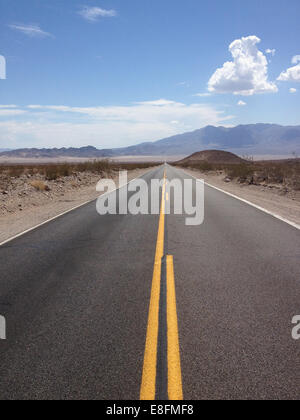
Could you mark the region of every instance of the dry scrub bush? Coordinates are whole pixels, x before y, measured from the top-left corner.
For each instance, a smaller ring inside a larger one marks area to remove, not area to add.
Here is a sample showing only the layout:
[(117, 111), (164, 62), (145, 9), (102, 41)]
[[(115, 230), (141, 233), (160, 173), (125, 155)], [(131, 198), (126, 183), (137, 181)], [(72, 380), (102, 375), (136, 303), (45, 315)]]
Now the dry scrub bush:
[(144, 169), (160, 165), (157, 163), (118, 163), (107, 160), (95, 160), (93, 161), (88, 161), (80, 163), (64, 163), (50, 164), (22, 165), (0, 165), (0, 175), (10, 178), (18, 178), (24, 175), (28, 175), (32, 176), (36, 175), (40, 175), (48, 181), (54, 181), (63, 177), (68, 177), (77, 173), (89, 172), (101, 175), (104, 174), (109, 175), (116, 171), (123, 170)]
[(37, 180), (31, 182), (31, 186), (35, 188), (38, 191), (45, 191), (49, 190), (49, 188), (44, 182)]

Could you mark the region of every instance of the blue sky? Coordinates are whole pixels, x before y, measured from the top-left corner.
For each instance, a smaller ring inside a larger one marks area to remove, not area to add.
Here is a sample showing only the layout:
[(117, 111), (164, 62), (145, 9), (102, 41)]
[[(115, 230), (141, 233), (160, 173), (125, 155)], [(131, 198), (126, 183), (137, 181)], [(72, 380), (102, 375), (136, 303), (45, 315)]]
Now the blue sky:
[(100, 148), (124, 146), (157, 139), (203, 127), (208, 124), (229, 126), (248, 123), (265, 122), (292, 125), (300, 125), (300, 49), (299, 0), (266, 0), (262, 1), (218, 0), (150, 0), (0, 0), (0, 53), (6, 60), (6, 79), (0, 80), (0, 148), (80, 146), (91, 144)]

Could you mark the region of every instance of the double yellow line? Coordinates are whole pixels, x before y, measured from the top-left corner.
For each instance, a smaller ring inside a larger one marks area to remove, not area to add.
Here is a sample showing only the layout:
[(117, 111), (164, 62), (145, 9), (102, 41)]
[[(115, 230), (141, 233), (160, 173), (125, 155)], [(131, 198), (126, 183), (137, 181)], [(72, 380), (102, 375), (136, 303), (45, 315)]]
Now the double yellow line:
[[(160, 296), (162, 273), (162, 260), (164, 256), (165, 222), (166, 182), (166, 175), (164, 172), (164, 180), (157, 241), (151, 294), (149, 312), (146, 341), (142, 381), (140, 396), (141, 400), (155, 400), (156, 394), (157, 360), (159, 325)], [(169, 400), (183, 400), (181, 368), (179, 342), (178, 325), (176, 303), (174, 268), (173, 256), (166, 256), (167, 274), (166, 278), (167, 284), (167, 329), (168, 393)]]

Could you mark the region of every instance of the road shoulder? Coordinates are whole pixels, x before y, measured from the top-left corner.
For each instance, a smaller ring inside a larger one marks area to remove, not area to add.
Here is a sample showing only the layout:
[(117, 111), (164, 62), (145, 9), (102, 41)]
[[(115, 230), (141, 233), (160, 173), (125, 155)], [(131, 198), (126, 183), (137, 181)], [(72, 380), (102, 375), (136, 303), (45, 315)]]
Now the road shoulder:
[(292, 199), (285, 196), (281, 196), (270, 188), (263, 188), (259, 186), (251, 185), (241, 185), (234, 182), (227, 183), (223, 180), (224, 176), (221, 176), (209, 174), (205, 174), (197, 170), (185, 169), (184, 171), (188, 174), (199, 179), (203, 179), (208, 184), (238, 197), (266, 210), (266, 211), (277, 215), (295, 224), (300, 225), (300, 202), (297, 198)]
[[(67, 192), (62, 197), (57, 197), (47, 200), (41, 200), (40, 205), (14, 213), (0, 216), (0, 244), (13, 237), (42, 224), (60, 215), (84, 204), (90, 201), (96, 200), (100, 195), (96, 190), (96, 185), (100, 178), (95, 178), (94, 182), (89, 185)], [(128, 172), (128, 181), (129, 181), (142, 176), (152, 169), (148, 168), (146, 169), (136, 169)], [(112, 179), (118, 184), (118, 176), (112, 177)]]

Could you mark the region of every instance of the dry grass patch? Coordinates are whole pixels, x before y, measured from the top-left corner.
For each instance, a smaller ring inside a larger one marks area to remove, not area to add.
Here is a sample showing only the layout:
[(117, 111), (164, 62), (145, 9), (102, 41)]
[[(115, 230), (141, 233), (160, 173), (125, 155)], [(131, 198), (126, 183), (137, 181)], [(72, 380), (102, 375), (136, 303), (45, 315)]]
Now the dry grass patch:
[(33, 187), (38, 191), (49, 191), (49, 187), (42, 181), (36, 180), (30, 183), (32, 187)]
[(241, 183), (258, 184), (276, 184), (288, 187), (295, 191), (300, 191), (300, 159), (289, 159), (291, 160), (275, 161), (269, 161), (247, 162), (239, 164), (214, 164), (206, 162), (186, 162), (183, 164), (177, 163), (177, 166), (185, 168), (195, 169), (204, 172), (222, 173), (226, 176)]
[(125, 170), (144, 169), (160, 165), (157, 163), (120, 163), (107, 160), (94, 160), (80, 163), (61, 163), (53, 164), (55, 163), (30, 165), (0, 165), (0, 175), (9, 178), (19, 178), (24, 175), (28, 175), (32, 176), (39, 175), (43, 177), (48, 181), (53, 181), (76, 174), (89, 172), (90, 173), (108, 176), (119, 170)]

